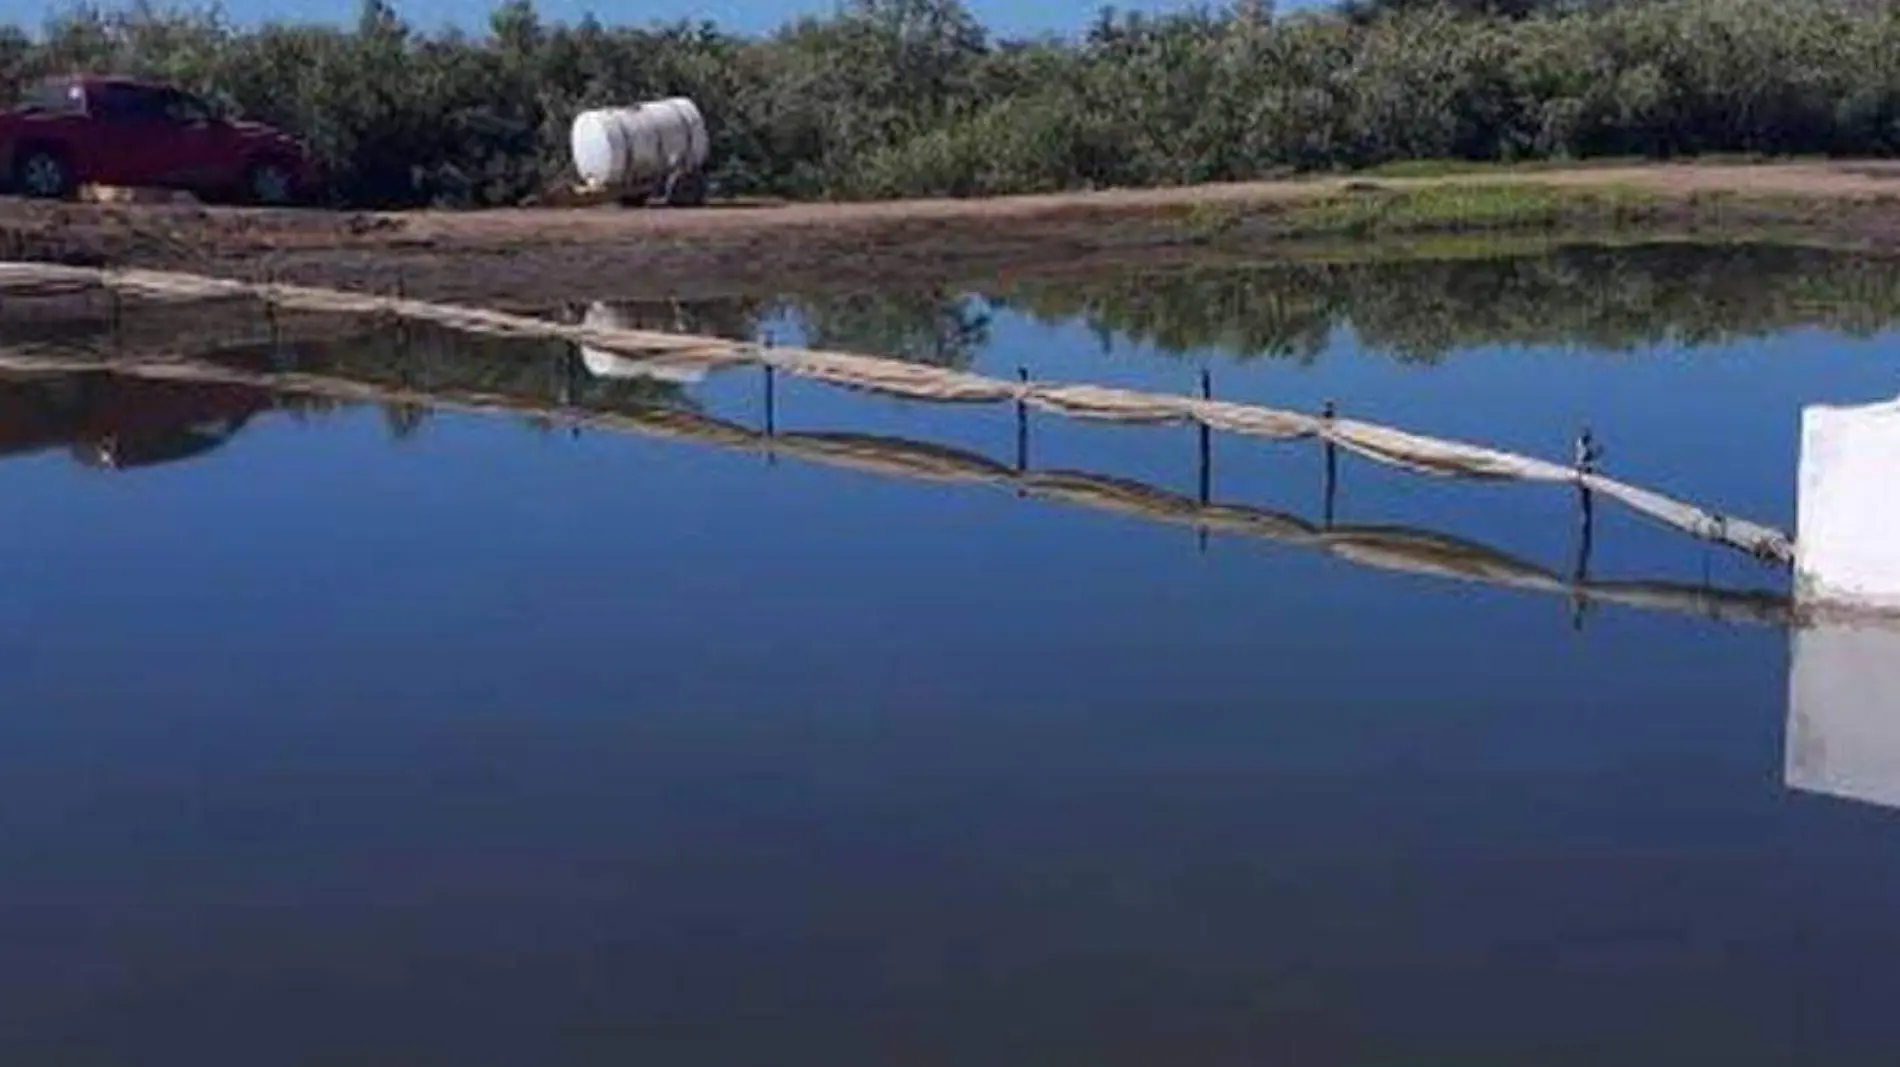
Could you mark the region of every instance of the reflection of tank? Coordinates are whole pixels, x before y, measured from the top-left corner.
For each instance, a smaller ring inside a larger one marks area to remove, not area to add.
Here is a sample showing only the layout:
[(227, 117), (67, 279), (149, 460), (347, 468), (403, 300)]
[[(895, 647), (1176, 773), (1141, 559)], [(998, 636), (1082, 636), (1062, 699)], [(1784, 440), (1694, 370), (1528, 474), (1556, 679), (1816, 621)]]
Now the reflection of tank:
[[(635, 358), (581, 345), (582, 361), (589, 373), (598, 378), (654, 380), (679, 384), (691, 384), (701, 380), (707, 375), (704, 366), (671, 364), (656, 360)], [(589, 327), (616, 329), (656, 329), (628, 309), (600, 302), (593, 302), (584, 313), (582, 324)]]
[(1863, 622), (1827, 622), (1794, 631), (1785, 747), (1785, 781), (1788, 787), (1900, 809), (1900, 625)]
[(83, 464), (110, 469), (127, 469), (183, 460), (205, 453), (227, 442), (256, 414), (275, 406), (270, 392), (246, 386), (154, 381), (97, 373), (0, 380), (0, 455), (25, 453), (64, 445)]

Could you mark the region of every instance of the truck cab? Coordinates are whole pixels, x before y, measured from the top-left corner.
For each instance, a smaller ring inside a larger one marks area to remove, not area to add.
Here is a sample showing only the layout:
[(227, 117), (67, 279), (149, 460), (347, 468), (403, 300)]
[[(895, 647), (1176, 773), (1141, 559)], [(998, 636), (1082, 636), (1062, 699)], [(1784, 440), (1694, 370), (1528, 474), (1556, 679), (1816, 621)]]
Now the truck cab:
[(296, 139), (267, 125), (226, 119), (200, 98), (173, 86), (118, 77), (78, 76), (44, 80), (29, 91), (22, 105), (0, 116), (0, 172), (14, 191), (37, 197), (61, 198), (85, 184), (187, 190), (204, 199), (240, 199), (263, 204), (289, 204), (311, 192), (317, 180), (312, 156)]

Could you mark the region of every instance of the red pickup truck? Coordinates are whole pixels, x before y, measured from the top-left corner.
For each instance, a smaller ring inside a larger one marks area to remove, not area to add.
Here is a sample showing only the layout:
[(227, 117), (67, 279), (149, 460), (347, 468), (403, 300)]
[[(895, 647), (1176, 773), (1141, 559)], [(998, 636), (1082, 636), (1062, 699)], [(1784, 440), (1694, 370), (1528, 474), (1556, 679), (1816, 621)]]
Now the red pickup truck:
[(204, 199), (234, 199), (270, 205), (291, 204), (314, 190), (317, 178), (312, 156), (294, 137), (262, 124), (223, 119), (197, 97), (173, 87), (116, 77), (81, 76), (43, 80), (20, 107), (0, 114), (0, 180), (28, 196), (62, 198), (83, 184), (184, 189)]

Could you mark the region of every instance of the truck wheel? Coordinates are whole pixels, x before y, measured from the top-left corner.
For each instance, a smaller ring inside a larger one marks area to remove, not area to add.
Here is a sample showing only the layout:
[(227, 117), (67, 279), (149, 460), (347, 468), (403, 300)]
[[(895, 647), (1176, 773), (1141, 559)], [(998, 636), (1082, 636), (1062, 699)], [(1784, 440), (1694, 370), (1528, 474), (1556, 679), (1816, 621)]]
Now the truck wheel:
[(72, 192), (75, 184), (72, 171), (62, 154), (53, 149), (34, 147), (23, 150), (16, 160), (13, 176), (15, 187), (28, 196), (51, 199), (62, 199)]
[(252, 203), (265, 206), (284, 206), (295, 203), (297, 192), (295, 175), (288, 165), (279, 160), (265, 159), (253, 163), (246, 172), (245, 193)]

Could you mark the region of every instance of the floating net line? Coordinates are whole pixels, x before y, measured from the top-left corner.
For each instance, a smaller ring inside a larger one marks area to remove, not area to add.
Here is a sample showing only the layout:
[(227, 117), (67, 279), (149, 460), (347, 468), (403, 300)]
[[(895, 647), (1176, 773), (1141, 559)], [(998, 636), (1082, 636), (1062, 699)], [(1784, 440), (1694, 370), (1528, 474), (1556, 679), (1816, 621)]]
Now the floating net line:
[(1140, 482), (1077, 470), (1032, 470), (1009, 466), (976, 452), (903, 438), (843, 432), (772, 432), (689, 411), (658, 407), (623, 412), (558, 406), (505, 393), (465, 388), (408, 389), (329, 373), (245, 369), (206, 359), (74, 356), (60, 347), (0, 346), (0, 373), (109, 373), (160, 381), (245, 386), (367, 404), (403, 404), (489, 415), (556, 417), (571, 426), (717, 448), (921, 482), (998, 488), (1030, 498), (1159, 523), (1324, 552), (1364, 567), (1566, 597), (1579, 607), (1600, 603), (1693, 615), (1726, 623), (1789, 626), (1797, 620), (1788, 599), (1776, 593), (1657, 581), (1606, 581), (1585, 578), (1588, 547), (1572, 579), (1465, 538), (1410, 527), (1342, 524), (1316, 525), (1291, 514), (1246, 505), (1197, 499)]
[(1218, 431), (1271, 440), (1318, 439), (1379, 463), (1429, 475), (1571, 485), (1614, 500), (1637, 513), (1693, 535), (1785, 566), (1794, 560), (1793, 538), (1779, 529), (1705, 509), (1601, 474), (1588, 464), (1569, 465), (1326, 414), (1316, 415), (1248, 404), (1090, 385), (1005, 380), (957, 370), (862, 355), (763, 345), (715, 338), (557, 321), (485, 309), (358, 292), (143, 270), (116, 270), (37, 263), (0, 263), (0, 290), (34, 295), (98, 288), (158, 301), (252, 298), (272, 308), (354, 315), (388, 316), (488, 336), (556, 339), (639, 357), (657, 372), (673, 369), (700, 372), (736, 365), (761, 365), (789, 375), (843, 387), (926, 401), (974, 403), (1014, 402), (1034, 410), (1080, 419), (1126, 423), (1195, 423)]

